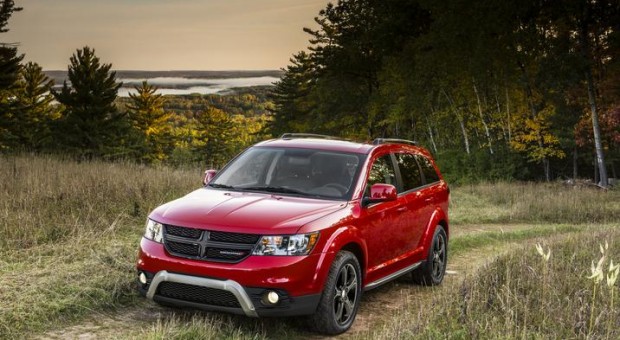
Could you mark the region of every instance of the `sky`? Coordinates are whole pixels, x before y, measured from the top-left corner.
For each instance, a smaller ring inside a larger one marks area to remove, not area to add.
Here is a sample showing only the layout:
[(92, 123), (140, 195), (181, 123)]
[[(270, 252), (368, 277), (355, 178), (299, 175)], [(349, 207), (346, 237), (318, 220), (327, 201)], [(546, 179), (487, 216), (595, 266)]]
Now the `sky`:
[(103, 63), (113, 63), (113, 69), (122, 70), (270, 70), (285, 67), (293, 53), (305, 49), (308, 44), (309, 35), (302, 31), (302, 27), (315, 27), (314, 18), (329, 0), (16, 0), (16, 5), (23, 7), (23, 11), (14, 13), (8, 24), (9, 32), (0, 35), (0, 42), (19, 42), (19, 51), (25, 54), (25, 61), (35, 61), (46, 70), (65, 70), (73, 53), (84, 46), (92, 46)]

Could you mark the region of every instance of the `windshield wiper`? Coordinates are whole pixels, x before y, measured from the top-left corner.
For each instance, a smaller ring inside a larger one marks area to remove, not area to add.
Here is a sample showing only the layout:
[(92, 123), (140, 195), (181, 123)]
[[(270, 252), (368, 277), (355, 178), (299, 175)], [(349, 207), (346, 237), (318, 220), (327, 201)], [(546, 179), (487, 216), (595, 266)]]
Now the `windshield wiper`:
[(252, 186), (250, 187), (246, 187), (238, 188), (236, 189), (255, 191), (262, 191), (274, 193), (282, 193), (295, 194), (306, 195), (308, 194), (299, 190), (287, 188), (286, 187), (274, 186)]
[(208, 186), (215, 188), (232, 189), (237, 189), (233, 186), (224, 184), (213, 183), (209, 183)]

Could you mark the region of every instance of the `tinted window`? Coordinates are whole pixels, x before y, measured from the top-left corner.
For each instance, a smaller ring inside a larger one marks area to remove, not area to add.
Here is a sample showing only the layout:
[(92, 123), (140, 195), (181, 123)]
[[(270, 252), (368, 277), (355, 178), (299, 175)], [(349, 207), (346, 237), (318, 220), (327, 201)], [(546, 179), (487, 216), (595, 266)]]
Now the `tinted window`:
[(370, 187), (374, 184), (380, 183), (391, 184), (396, 186), (396, 179), (395, 172), (391, 158), (389, 154), (376, 159), (371, 168), (367, 183), (366, 190), (366, 195), (369, 195)]
[(439, 181), (439, 177), (434, 168), (430, 160), (423, 156), (421, 156), (417, 155), (416, 157), (422, 169), (422, 171), (424, 175), (426, 184), (428, 184), (433, 183)]
[(398, 153), (396, 157), (400, 171), (403, 182), (403, 190), (406, 191), (414, 189), (419, 187), (423, 185), (420, 170), (416, 161), (414, 155), (405, 153)]

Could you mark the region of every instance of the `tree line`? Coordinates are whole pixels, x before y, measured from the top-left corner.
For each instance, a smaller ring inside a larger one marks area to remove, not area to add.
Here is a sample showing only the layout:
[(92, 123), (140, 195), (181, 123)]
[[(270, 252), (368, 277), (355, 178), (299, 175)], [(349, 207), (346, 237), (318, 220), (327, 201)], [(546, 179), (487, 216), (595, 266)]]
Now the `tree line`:
[(468, 1), (460, 0), (340, 0), (335, 4), (329, 3), (315, 19), (319, 29), (304, 29), (310, 36), (308, 49), (293, 55), (282, 79), (273, 91), (274, 119), (269, 125), (269, 131), (275, 135), (283, 132), (300, 131), (334, 134), (358, 139), (391, 136), (417, 140), (436, 154), (441, 166), (456, 179), (506, 178), (550, 180), (559, 177), (592, 177), (606, 187), (609, 168), (613, 177), (617, 177), (617, 163), (620, 158), (620, 12), (620, 2), (613, 0)]
[[(167, 162), (177, 164), (192, 162), (201, 162), (213, 167), (219, 167), (243, 148), (261, 138), (261, 131), (265, 123), (268, 104), (264, 90), (256, 89), (227, 95), (185, 96), (165, 97), (156, 93), (157, 88), (145, 82), (135, 88), (128, 98), (118, 98), (118, 89), (123, 85), (117, 80), (111, 64), (102, 63), (90, 46), (79, 49), (71, 56), (66, 79), (60, 89), (55, 89), (53, 81), (45, 74), (40, 66), (33, 62), (22, 63), (24, 56), (18, 53), (17, 44), (0, 44), (0, 151), (13, 151), (52, 152), (72, 155), (79, 158), (131, 159), (147, 163)], [(0, 1), (0, 33), (8, 31), (7, 24), (12, 14), (22, 10), (10, 0)]]
[[(275, 89), (255, 88), (229, 95), (160, 96), (148, 82), (137, 86), (129, 98), (117, 98), (120, 85), (110, 64), (102, 63), (89, 46), (76, 51), (69, 61), (67, 80), (60, 89), (53, 88), (53, 83), (36, 63), (25, 63), (15, 44), (0, 43), (0, 152), (19, 150), (67, 153), (81, 158), (132, 159), (147, 163), (169, 162), (175, 164), (199, 161), (218, 167), (244, 147), (268, 136), (289, 132), (311, 132), (331, 134), (358, 140), (370, 140), (376, 137), (397, 137), (417, 140), (435, 154), (444, 173), (454, 182), (487, 179), (541, 179), (591, 177), (606, 186), (608, 170), (616, 179), (620, 148), (620, 3), (613, 0), (522, 1), (406, 0), (343, 0), (328, 5), (315, 17), (318, 29), (304, 29), (310, 35), (308, 50), (295, 53)], [(12, 0), (0, 0), (0, 38), (12, 14), (21, 10)]]

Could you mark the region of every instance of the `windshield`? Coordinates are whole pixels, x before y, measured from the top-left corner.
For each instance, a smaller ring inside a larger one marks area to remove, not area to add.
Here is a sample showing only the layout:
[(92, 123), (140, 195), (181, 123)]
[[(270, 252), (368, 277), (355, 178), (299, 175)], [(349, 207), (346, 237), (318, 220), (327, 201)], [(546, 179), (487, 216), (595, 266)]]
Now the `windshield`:
[(320, 150), (292, 148), (280, 148), (254, 147), (249, 149), (226, 166), (208, 186), (215, 188), (222, 188), (231, 190), (276, 193), (326, 199), (346, 200), (350, 199), (360, 167), (367, 155)]

